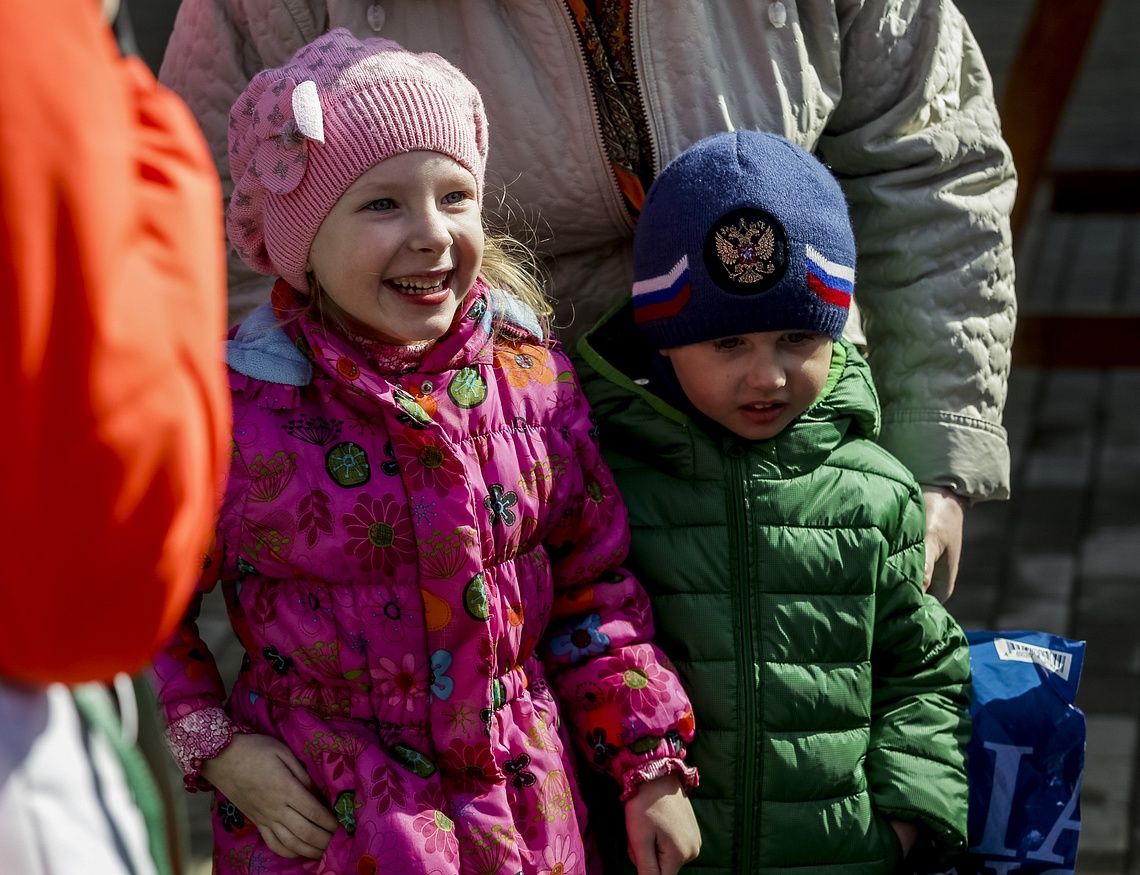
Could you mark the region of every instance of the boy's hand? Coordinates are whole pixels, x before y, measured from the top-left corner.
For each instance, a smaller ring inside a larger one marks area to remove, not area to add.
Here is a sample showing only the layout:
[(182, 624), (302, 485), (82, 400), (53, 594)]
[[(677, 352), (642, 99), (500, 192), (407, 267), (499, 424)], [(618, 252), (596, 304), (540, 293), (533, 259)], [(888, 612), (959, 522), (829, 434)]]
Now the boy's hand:
[(948, 489), (924, 486), (922, 490), (926, 509), (926, 556), (923, 588), (944, 603), (948, 600), (953, 592), (958, 571), (962, 547), (965, 501)]
[(904, 858), (908, 855), (917, 840), (919, 834), (918, 827), (911, 823), (891, 820), (890, 824), (898, 837)]
[(689, 800), (685, 797), (680, 780), (676, 775), (671, 774), (642, 784), (635, 795), (625, 802), (626, 821), (628, 840), (628, 852), (640, 875), (676, 875), (682, 865), (694, 859), (700, 850), (701, 837)]
[(201, 774), (257, 825), (270, 850), (282, 857), (319, 859), (329, 844), (338, 825), (336, 818), (315, 796), (315, 786), (302, 765), (285, 744), (274, 738), (263, 735), (235, 734), (231, 742), (216, 756), (203, 764)]

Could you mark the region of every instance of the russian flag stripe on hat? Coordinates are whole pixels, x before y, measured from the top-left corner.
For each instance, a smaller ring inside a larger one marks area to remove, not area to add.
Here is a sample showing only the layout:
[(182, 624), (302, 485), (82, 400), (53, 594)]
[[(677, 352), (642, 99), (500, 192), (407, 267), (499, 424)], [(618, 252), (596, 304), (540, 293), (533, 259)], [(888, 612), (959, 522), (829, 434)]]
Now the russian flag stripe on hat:
[(636, 282), (633, 286), (632, 293), (635, 312), (635, 322), (639, 324), (646, 321), (676, 315), (689, 299), (690, 293), (690, 281), (687, 255), (684, 255), (668, 273)]
[(840, 307), (849, 308), (854, 285), (854, 268), (831, 262), (810, 245), (806, 245), (806, 251), (809, 289), (826, 302)]

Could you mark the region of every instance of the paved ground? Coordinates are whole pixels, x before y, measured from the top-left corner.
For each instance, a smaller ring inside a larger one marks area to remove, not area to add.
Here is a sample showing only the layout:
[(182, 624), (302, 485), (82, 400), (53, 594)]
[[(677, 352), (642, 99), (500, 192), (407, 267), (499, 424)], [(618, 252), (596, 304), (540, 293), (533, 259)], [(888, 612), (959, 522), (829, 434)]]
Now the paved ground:
[[(1014, 462), (1014, 497), (1007, 503), (977, 506), (968, 515), (964, 562), (958, 591), (949, 604), (964, 626), (975, 628), (1034, 628), (1088, 642), (1078, 704), (1089, 719), (1078, 872), (1082, 875), (1137, 875), (1140, 871), (1140, 760), (1137, 756), (1137, 721), (1140, 704), (1140, 370), (1051, 370), (1014, 368), (1006, 416)], [(1140, 215), (1061, 214), (1052, 212), (1044, 190), (1019, 245), (1017, 286), (1021, 312), (1140, 313)], [(1140, 168), (1140, 60), (1133, 37), (1140, 32), (1140, 5), (1133, 0), (1106, 0), (1050, 158), (1051, 170)], [(959, 3), (976, 32), (1002, 90), (1030, 4), (1024, 0), (963, 0)]]
[[(1089, 725), (1078, 872), (1082, 875), (1140, 875), (1140, 759), (1137, 755), (1140, 681), (1140, 370), (1050, 370), (1023, 367), (1012, 374), (1006, 420), (1011, 435), (1015, 493), (1009, 502), (977, 506), (968, 513), (964, 564), (951, 608), (966, 628), (1010, 629), (1031, 628), (1088, 641), (1078, 704), (1087, 714)], [(1018, 293), (1022, 312), (1140, 313), (1140, 215), (1055, 214), (1043, 191), (1018, 249)], [(1134, 41), (1140, 30), (1140, 4), (1134, 0), (1106, 0), (1050, 160), (1051, 169), (1140, 168), (1140, 56)], [(1001, 94), (1032, 4), (1031, 0), (960, 0), (959, 4), (980, 39)], [(135, 0), (131, 4), (143, 56), (156, 66), (175, 0)], [(196, 832), (197, 871), (209, 870), (201, 851), (202, 835)]]

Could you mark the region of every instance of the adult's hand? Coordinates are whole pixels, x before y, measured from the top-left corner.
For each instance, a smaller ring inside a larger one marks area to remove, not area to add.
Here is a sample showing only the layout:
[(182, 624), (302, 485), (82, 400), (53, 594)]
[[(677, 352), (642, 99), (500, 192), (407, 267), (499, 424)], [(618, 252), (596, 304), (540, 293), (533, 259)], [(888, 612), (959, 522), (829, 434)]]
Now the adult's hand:
[(696, 857), (701, 847), (700, 833), (690, 802), (684, 794), (680, 780), (674, 773), (643, 783), (635, 795), (625, 802), (625, 808), (629, 856), (637, 867), (638, 875), (675, 875), (683, 865)]
[(965, 501), (948, 489), (923, 486), (923, 495), (926, 508), (926, 555), (923, 587), (944, 604), (953, 593), (960, 563), (963, 535)]
[(315, 786), (305, 769), (285, 744), (274, 738), (263, 735), (235, 734), (231, 742), (216, 756), (203, 764), (201, 774), (257, 825), (270, 850), (281, 857), (319, 859), (329, 844), (338, 825), (336, 818), (317, 798)]

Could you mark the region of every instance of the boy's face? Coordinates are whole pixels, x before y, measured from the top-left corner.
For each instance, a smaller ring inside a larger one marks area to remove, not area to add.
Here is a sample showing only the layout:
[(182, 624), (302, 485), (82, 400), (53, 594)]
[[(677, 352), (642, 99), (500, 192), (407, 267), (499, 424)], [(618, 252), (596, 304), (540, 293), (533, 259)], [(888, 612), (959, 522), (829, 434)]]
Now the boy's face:
[(829, 372), (833, 341), (828, 336), (806, 331), (747, 333), (660, 351), (670, 359), (680, 384), (688, 399), (700, 412), (748, 441), (772, 438), (812, 405), (824, 387)]

